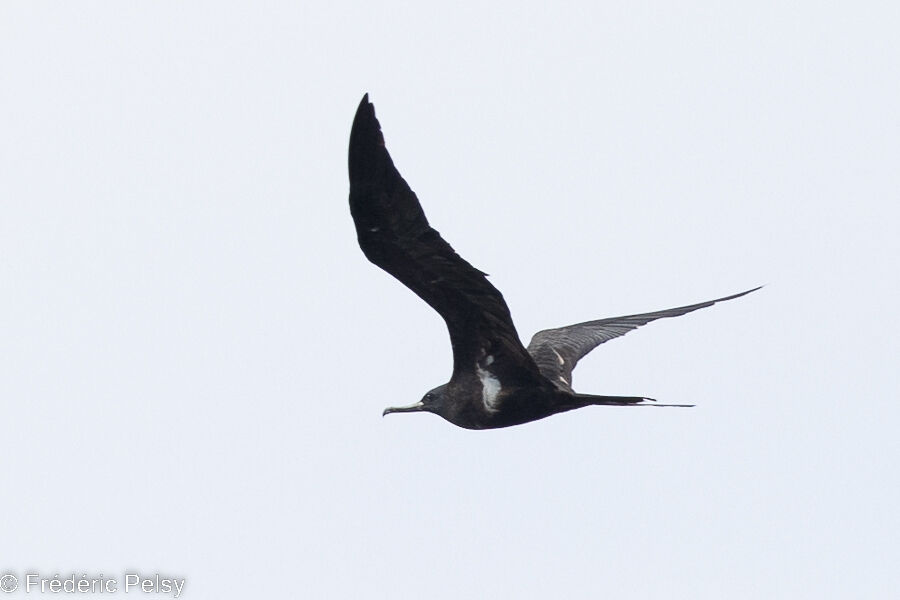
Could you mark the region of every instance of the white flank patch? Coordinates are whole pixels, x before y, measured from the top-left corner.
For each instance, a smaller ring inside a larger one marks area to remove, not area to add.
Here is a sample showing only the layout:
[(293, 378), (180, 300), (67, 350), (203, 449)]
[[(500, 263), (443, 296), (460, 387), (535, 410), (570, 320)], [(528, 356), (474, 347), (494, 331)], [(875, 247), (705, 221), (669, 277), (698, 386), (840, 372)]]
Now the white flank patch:
[(499, 409), (498, 402), (498, 396), (501, 390), (501, 386), (500, 382), (493, 374), (476, 364), (476, 372), (483, 388), (482, 393), (482, 398), (485, 408), (490, 412), (495, 412)]
[(492, 355), (488, 355), (485, 361), (486, 365), (490, 365), (494, 362), (494, 358)]

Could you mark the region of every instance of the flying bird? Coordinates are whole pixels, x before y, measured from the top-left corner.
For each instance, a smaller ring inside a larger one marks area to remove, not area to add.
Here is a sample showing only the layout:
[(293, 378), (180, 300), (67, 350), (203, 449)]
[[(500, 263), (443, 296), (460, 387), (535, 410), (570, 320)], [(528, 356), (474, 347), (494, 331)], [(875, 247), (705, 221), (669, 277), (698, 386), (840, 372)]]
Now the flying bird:
[(351, 130), (348, 161), (350, 185), (349, 202), (359, 244), (367, 259), (399, 280), (440, 314), (448, 327), (453, 355), (453, 369), (450, 381), (427, 392), (421, 400), (409, 406), (386, 408), (382, 414), (424, 411), (434, 413), (463, 429), (485, 429), (513, 426), (590, 405), (643, 406), (693, 406), (654, 404), (651, 398), (639, 396), (607, 396), (577, 393), (572, 389), (572, 372), (579, 360), (598, 345), (657, 319), (677, 316), (742, 296), (759, 288), (705, 302), (655, 312), (596, 320), (537, 332), (526, 349), (521, 342), (502, 294), (487, 280), (487, 275), (463, 260), (429, 223), (417, 198), (393, 164), (367, 93), (358, 107)]

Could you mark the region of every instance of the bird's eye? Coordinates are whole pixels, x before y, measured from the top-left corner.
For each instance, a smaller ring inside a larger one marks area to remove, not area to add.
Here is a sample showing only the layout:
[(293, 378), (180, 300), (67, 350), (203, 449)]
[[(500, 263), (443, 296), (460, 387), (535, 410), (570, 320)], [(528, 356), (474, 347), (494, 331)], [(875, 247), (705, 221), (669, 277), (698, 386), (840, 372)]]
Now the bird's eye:
[(427, 393), (425, 397), (427, 401), (428, 400), (432, 400), (433, 399), (433, 395), (430, 391), (429, 393)]

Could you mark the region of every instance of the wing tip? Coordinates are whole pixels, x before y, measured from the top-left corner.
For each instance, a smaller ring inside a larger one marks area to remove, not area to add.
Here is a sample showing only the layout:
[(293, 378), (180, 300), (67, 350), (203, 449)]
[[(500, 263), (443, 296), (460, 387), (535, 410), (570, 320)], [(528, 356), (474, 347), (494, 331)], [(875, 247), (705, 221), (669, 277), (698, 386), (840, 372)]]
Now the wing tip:
[(375, 114), (374, 106), (369, 100), (368, 92), (363, 95), (356, 112), (351, 128), (348, 161), (351, 183), (372, 178), (379, 168), (379, 164), (384, 162), (383, 157), (379, 157), (384, 151), (384, 139), (380, 125)]
[(354, 120), (354, 126), (360, 123), (364, 120), (375, 120), (374, 106), (370, 101), (368, 91), (363, 96), (358, 106)]
[(738, 298), (759, 290), (766, 286), (763, 284), (751, 289), (716, 300), (715, 303), (729, 300)]

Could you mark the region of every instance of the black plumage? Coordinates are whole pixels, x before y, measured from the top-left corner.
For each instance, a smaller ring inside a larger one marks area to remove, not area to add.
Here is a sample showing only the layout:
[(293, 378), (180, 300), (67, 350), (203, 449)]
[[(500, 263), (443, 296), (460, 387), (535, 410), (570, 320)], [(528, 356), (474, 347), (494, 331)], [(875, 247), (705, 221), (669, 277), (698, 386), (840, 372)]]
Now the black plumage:
[(519, 424), (588, 405), (667, 406), (648, 403), (647, 397), (601, 396), (575, 393), (571, 386), (571, 373), (578, 360), (600, 344), (656, 319), (676, 316), (747, 294), (753, 290), (689, 306), (643, 314), (598, 320), (535, 333), (527, 349), (521, 343), (502, 295), (487, 279), (486, 275), (461, 258), (429, 223), (416, 196), (394, 166), (387, 149), (373, 107), (366, 94), (359, 105), (351, 131), (349, 149), (350, 206), (360, 246), (366, 257), (412, 290), (442, 316), (448, 328), (453, 352), (454, 367), (450, 381), (429, 391), (422, 400), (410, 406), (386, 409), (383, 413), (425, 411), (436, 413), (457, 426), (473, 429), (495, 428)]

